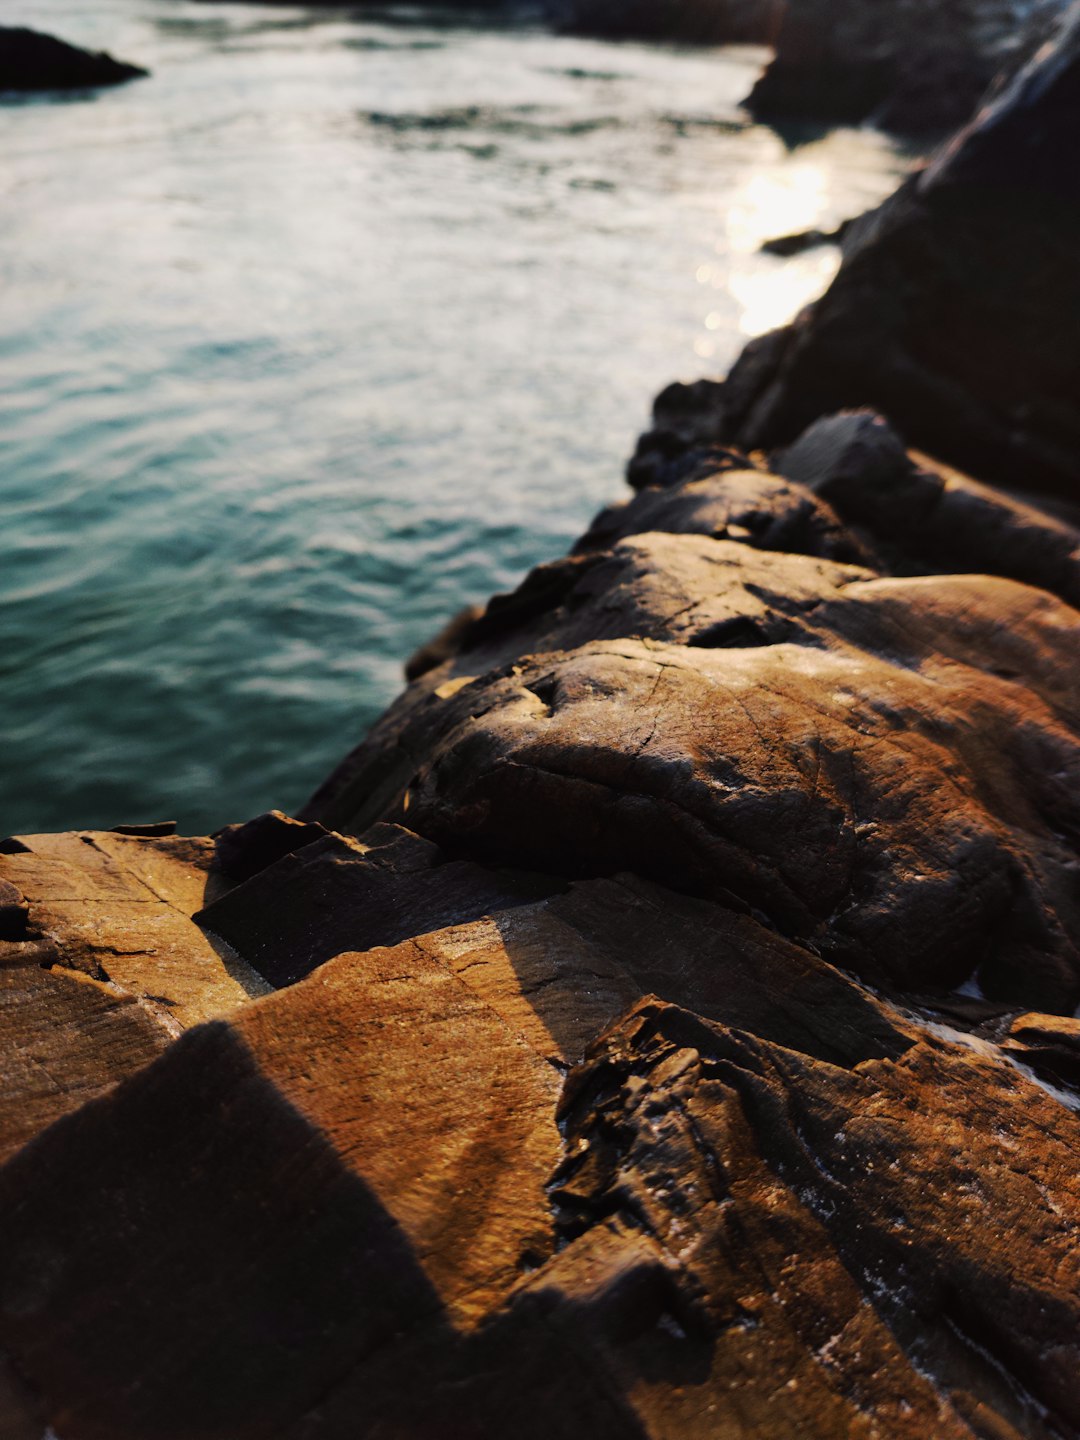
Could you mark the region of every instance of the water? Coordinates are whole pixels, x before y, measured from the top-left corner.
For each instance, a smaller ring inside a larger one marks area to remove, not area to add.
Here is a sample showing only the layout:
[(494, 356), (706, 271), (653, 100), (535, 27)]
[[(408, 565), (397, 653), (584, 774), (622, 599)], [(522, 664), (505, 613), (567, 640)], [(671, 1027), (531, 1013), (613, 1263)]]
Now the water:
[(2, 22), (30, 24), (149, 66), (153, 78), (98, 95), (0, 105), (0, 664), (4, 669), (0, 833), (173, 817), (195, 832), (277, 805), (295, 808), (399, 688), (401, 660), (459, 606), (514, 584), (528, 566), (561, 553), (601, 504), (620, 493), (622, 467), (654, 393), (671, 379), (724, 370), (750, 334), (784, 321), (832, 275), (831, 250), (786, 263), (755, 253), (761, 237), (843, 219), (893, 189), (907, 161), (875, 132), (842, 132), (790, 151), (769, 128), (748, 126), (738, 109), (764, 54), (606, 45), (422, 14), (326, 12), (154, 0), (0, 0)]

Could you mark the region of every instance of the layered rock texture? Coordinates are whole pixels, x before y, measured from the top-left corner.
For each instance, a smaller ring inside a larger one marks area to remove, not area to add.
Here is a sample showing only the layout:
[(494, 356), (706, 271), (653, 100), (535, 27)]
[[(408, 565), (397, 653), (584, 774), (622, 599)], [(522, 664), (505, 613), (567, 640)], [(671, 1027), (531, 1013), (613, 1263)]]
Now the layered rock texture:
[(784, 0), (775, 36), (776, 56), (749, 97), (748, 106), (757, 117), (770, 120), (811, 120), (856, 124), (870, 119), (888, 128), (911, 132), (944, 131), (963, 123), (994, 79), (1033, 52), (1050, 36), (1067, 0), (888, 0)]
[(461, 622), (415, 660), (410, 687), (296, 819), (274, 813), (203, 840), (131, 832), (15, 837), (0, 846), (5, 1162), (0, 1171), (0, 1429), (74, 1440), (584, 1437), (1057, 1437), (1080, 1434), (1080, 1020), (1080, 675), (1080, 535), (1058, 520), (905, 450), (880, 417), (855, 413), (818, 426), (783, 455), (783, 476), (714, 446), (662, 463), (632, 499), (601, 514), (573, 552)]
[[(1075, 483), (1074, 192), (1052, 140), (1075, 108), (1076, 27), (858, 237), (832, 293), (790, 330), (752, 347), (729, 381), (671, 388), (629, 469), (634, 495), (600, 513), (569, 554), (451, 624), (408, 662), (408, 688), (295, 818), (274, 812), (196, 840), (159, 826), (0, 841), (0, 1436), (70, 1440), (792, 1440), (1065, 1440), (1080, 1423), (1080, 529), (1020, 492)], [(1025, 282), (1013, 246), (1041, 245)], [(884, 398), (901, 422), (865, 407)]]
[(94, 88), (118, 84), (147, 75), (146, 71), (137, 66), (117, 60), (105, 52), (88, 52), (52, 36), (23, 27), (0, 26), (0, 92), (67, 90)]
[(1057, 42), (1038, 55), (974, 121), (879, 210), (855, 223), (845, 235), (843, 265), (829, 292), (788, 327), (751, 343), (725, 383), (673, 388), (658, 400), (657, 426), (664, 433), (647, 438), (639, 461), (650, 475), (659, 461), (671, 465), (689, 446), (736, 444), (749, 449), (787, 445), (812, 421), (846, 407), (870, 406), (886, 412), (910, 442), (968, 471), (1008, 486), (1080, 499), (1080, 330), (1074, 320), (1080, 309), (1080, 180), (1066, 143), (1080, 121), (1080, 11), (1074, 8)]

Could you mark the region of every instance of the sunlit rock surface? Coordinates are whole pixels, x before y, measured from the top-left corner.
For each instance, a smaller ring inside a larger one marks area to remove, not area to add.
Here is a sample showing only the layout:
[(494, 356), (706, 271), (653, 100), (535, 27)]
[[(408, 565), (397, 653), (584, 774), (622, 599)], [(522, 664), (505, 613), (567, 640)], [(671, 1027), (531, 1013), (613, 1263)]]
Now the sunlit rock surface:
[(65, 1440), (525, 1437), (1057, 1437), (1080, 1432), (1080, 1090), (1080, 693), (1075, 531), (1055, 518), (906, 451), (878, 416), (831, 419), (776, 458), (782, 475), (705, 444), (600, 516), (572, 553), (461, 621), (414, 669), (416, 679), (296, 820), (274, 812), (205, 840), (111, 832), (19, 837), (0, 845), (5, 1164), (0, 1169), (0, 1417), (13, 1436), (51, 1429)]
[(879, 209), (852, 225), (845, 236), (843, 265), (829, 292), (788, 327), (751, 341), (726, 382), (672, 388), (657, 400), (656, 432), (643, 442), (637, 463), (653, 469), (678, 463), (686, 444), (738, 444), (751, 449), (788, 445), (813, 421), (847, 407), (870, 406), (884, 412), (909, 442), (977, 475), (1016, 490), (1046, 491), (1080, 501), (1080, 332), (1074, 319), (1080, 310), (1080, 172), (1070, 159), (1071, 138), (1080, 122), (1080, 8), (1073, 8), (1057, 42), (1044, 50), (928, 164)]
[(105, 52), (88, 52), (52, 36), (24, 27), (0, 26), (0, 93), (13, 92), (85, 89), (113, 85), (144, 76), (148, 73), (138, 66), (117, 60)]

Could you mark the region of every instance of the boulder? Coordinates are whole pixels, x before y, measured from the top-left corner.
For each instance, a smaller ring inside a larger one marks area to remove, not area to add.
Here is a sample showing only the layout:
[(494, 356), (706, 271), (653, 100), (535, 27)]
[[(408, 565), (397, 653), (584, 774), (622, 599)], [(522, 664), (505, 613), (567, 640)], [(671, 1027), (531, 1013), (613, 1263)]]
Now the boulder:
[(0, 26), (0, 92), (19, 91), (80, 90), (107, 86), (146, 76), (148, 72), (138, 66), (115, 59), (106, 52), (88, 52), (52, 36), (24, 27)]
[[(458, 857), (580, 877), (627, 870), (768, 918), (778, 929), (880, 985), (948, 990), (978, 975), (987, 996), (1064, 1012), (1080, 1001), (1080, 911), (1075, 898), (1073, 846), (1080, 820), (1066, 776), (1080, 774), (1080, 694), (1070, 656), (1080, 634), (1080, 614), (1061, 599), (999, 575), (896, 575), (693, 533), (644, 533), (535, 571), (514, 596), (494, 601), (458, 656), (416, 681), (313, 800), (307, 816), (358, 834), (377, 821), (405, 822)], [(1021, 508), (961, 488), (939, 504), (940, 520), (914, 526), (916, 548), (943, 549), (950, 528), (961, 556), (1051, 571), (1038, 542), (1057, 547), (1065, 584), (1075, 583), (1068, 558), (1076, 533), (1031, 525), (1030, 559), (1012, 541), (1023, 532)], [(697, 511), (696, 482), (654, 496)], [(793, 493), (778, 486), (772, 497), (785, 508)]]

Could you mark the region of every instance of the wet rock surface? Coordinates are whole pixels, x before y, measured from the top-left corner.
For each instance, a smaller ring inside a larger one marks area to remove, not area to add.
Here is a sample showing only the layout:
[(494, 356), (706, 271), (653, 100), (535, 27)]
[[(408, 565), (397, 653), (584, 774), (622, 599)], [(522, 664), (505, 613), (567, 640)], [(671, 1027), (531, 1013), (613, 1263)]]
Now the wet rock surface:
[(1073, 8), (1056, 42), (1039, 53), (973, 121), (878, 210), (854, 223), (845, 234), (842, 269), (826, 295), (788, 327), (751, 342), (726, 381), (672, 387), (657, 401), (656, 430), (641, 448), (653, 454), (666, 446), (666, 467), (687, 466), (687, 445), (774, 449), (792, 444), (809, 425), (840, 410), (869, 406), (887, 415), (905, 441), (981, 478), (1014, 489), (1055, 494), (1076, 503), (1080, 455), (1080, 343), (1074, 319), (1080, 305), (1076, 256), (1080, 248), (1080, 192), (1067, 147), (1080, 115), (1080, 9)]
[[(631, 497), (602, 511), (569, 553), (456, 619), (408, 662), (408, 687), (295, 818), (274, 810), (201, 839), (176, 836), (168, 823), (0, 840), (0, 1434), (76, 1440), (507, 1440), (681, 1440), (685, 1437), (1048, 1440), (1080, 1435), (1080, 529), (1039, 488), (1069, 492), (1074, 318), (1049, 313), (1072, 293), (1073, 183), (1046, 140), (1073, 106), (1075, 30), (889, 207), (856, 228), (835, 290), (791, 329), (752, 345), (729, 381), (668, 387), (630, 465)], [(989, 268), (1052, 215), (1034, 253), (1048, 265), (1004, 303)]]
[(629, 500), (602, 513), (574, 550), (446, 632), (399, 699), (296, 819), (275, 811), (206, 839), (108, 832), (16, 837), (0, 845), (0, 1020), (5, 1087), (0, 1175), (0, 1414), (14, 1435), (49, 1426), (66, 1440), (145, 1440), (149, 1437), (604, 1437), (1057, 1437), (1078, 1434), (1080, 1155), (1080, 694), (1075, 530), (1059, 518), (906, 449), (887, 422), (868, 411), (832, 416), (774, 457), (775, 470), (702, 441), (683, 409), (681, 470), (657, 469)]
[(88, 52), (52, 36), (24, 27), (0, 26), (0, 93), (86, 89), (114, 85), (145, 76), (148, 72), (138, 66), (115, 59), (105, 52)]

